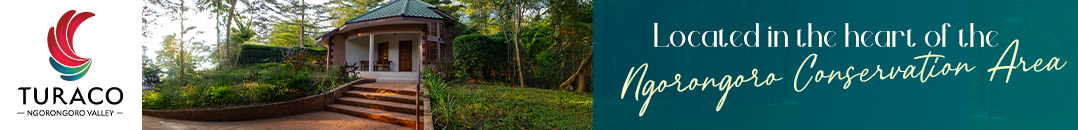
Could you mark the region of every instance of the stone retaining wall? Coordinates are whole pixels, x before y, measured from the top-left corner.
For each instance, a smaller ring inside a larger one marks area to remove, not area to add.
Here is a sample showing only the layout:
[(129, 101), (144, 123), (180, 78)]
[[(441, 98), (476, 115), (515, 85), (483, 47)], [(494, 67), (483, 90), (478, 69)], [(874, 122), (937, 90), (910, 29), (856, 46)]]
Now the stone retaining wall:
[(370, 78), (363, 78), (338, 87), (327, 92), (298, 99), (288, 101), (236, 107), (200, 109), (182, 110), (157, 110), (143, 109), (142, 114), (148, 116), (172, 119), (203, 121), (237, 121), (263, 119), (287, 116), (311, 112), (322, 111), (326, 105), (334, 103), (337, 98), (343, 96), (351, 87), (349, 86), (375, 82), (375, 80)]

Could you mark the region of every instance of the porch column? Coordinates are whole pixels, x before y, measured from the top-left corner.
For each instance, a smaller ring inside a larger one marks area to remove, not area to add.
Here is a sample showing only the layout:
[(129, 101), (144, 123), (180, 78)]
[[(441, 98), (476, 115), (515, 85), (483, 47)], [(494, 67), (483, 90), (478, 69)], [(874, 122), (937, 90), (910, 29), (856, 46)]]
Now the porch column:
[(374, 34), (369, 34), (369, 45), (370, 43), (369, 50), (369, 58), (368, 63), (369, 71), (374, 71), (374, 66), (373, 66), (375, 63), (375, 47), (376, 47), (374, 39)]
[(424, 37), (425, 33), (420, 33), (418, 39), (421, 42), (416, 43), (418, 47), (416, 47), (420, 50), (418, 52), (420, 56), (420, 58), (419, 58), (414, 61), (419, 61), (414, 63), (419, 63), (419, 68), (417, 69), (423, 69), (421, 68), (425, 67), (425, 60), (423, 59), (427, 58), (424, 54), (424, 53), (426, 42), (423, 37)]

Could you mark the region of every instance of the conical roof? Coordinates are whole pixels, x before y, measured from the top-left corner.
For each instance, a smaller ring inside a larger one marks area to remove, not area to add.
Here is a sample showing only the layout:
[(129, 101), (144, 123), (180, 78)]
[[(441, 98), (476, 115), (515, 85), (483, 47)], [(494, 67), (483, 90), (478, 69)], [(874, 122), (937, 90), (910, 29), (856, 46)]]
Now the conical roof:
[(431, 9), (437, 8), (437, 7), (428, 3), (416, 0), (398, 0), (378, 8), (351, 19), (345, 22), (345, 24), (350, 23), (359, 22), (378, 19), (390, 17), (404, 16), (411, 17), (418, 17), (429, 18), (442, 19), (444, 18)]

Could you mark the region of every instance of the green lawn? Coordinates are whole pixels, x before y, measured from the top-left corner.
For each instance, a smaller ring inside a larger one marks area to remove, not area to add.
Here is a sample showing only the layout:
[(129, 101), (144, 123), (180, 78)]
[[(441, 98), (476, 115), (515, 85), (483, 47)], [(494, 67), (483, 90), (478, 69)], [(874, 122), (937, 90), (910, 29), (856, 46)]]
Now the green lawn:
[[(512, 87), (497, 85), (473, 84), (466, 84), (447, 87), (448, 99), (441, 101), (435, 100), (432, 105), (437, 119), (435, 122), (437, 127), (453, 129), (472, 129), (476, 128), (489, 129), (592, 129), (592, 95), (587, 93), (529, 88)], [(444, 104), (441, 102), (449, 102)]]

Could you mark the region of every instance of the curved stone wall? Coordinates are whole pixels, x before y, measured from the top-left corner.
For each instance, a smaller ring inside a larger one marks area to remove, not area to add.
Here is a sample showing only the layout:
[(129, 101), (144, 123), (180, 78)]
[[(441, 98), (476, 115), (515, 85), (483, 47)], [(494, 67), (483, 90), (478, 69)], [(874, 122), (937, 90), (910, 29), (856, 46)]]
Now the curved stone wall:
[(237, 121), (263, 119), (287, 116), (311, 112), (322, 111), (326, 105), (334, 103), (337, 98), (343, 96), (345, 92), (352, 88), (349, 86), (373, 82), (376, 80), (369, 78), (363, 78), (338, 87), (334, 89), (321, 94), (313, 95), (298, 99), (288, 101), (236, 107), (197, 109), (183, 110), (157, 110), (143, 109), (142, 114), (146, 116), (173, 119), (201, 121)]

